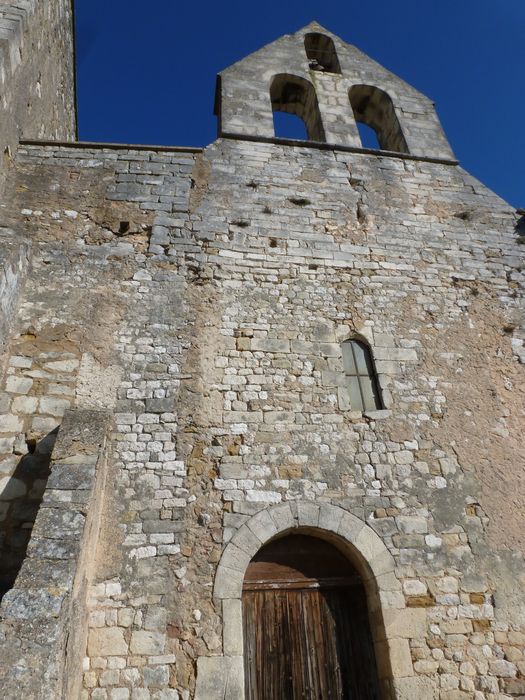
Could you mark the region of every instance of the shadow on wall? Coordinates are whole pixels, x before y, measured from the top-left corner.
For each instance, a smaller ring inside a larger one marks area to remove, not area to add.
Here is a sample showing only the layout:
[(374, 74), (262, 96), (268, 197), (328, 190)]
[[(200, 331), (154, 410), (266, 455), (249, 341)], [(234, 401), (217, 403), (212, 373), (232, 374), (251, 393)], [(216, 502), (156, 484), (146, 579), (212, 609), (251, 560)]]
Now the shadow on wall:
[(14, 472), (6, 481), (0, 496), (0, 600), (6, 592), (12, 588), (25, 557), (33, 526), (40, 506), (50, 473), (51, 456), (58, 431), (58, 427), (37, 442), (28, 441), (29, 452), (21, 458)]
[(518, 243), (525, 244), (525, 210), (521, 209), (517, 209), (517, 213), (520, 217), (517, 222), (515, 228), (516, 233), (518, 237)]

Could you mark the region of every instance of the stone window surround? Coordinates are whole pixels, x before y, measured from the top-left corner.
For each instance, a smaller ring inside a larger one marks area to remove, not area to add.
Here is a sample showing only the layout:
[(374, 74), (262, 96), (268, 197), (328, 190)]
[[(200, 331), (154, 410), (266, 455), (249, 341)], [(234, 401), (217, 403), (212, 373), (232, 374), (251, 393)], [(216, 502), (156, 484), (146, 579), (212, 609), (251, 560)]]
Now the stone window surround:
[[(383, 410), (384, 405), (371, 346), (363, 337), (354, 336), (348, 338), (341, 343), (341, 349), (344, 374), (350, 384), (352, 378), (356, 378), (363, 406), (362, 413), (379, 411)], [(369, 381), (376, 406), (366, 405), (367, 401), (362, 387), (366, 384), (367, 380)], [(359, 368), (354, 349), (356, 345), (362, 348), (365, 358), (366, 370)], [(345, 364), (345, 349), (350, 350), (352, 358), (352, 366), (350, 370)]]
[[(341, 362), (342, 360), (342, 347), (344, 343), (351, 341), (357, 341), (364, 344), (369, 352), (379, 393), (380, 401), (382, 408), (371, 410), (349, 410), (348, 414), (351, 419), (359, 419), (363, 417), (376, 421), (388, 418), (392, 415), (392, 397), (389, 388), (391, 376), (383, 372), (378, 372), (377, 368), (373, 342), (373, 334), (365, 327), (359, 332), (355, 332), (345, 337), (340, 341), (341, 349)], [(340, 401), (339, 408), (346, 411)], [(344, 376), (347, 376), (343, 369)]]
[(402, 696), (412, 688), (419, 679), (414, 676), (408, 639), (425, 636), (427, 612), (423, 609), (406, 608), (400, 580), (396, 579), (394, 559), (379, 536), (362, 520), (339, 506), (303, 501), (293, 501), (268, 507), (260, 511), (239, 528), (225, 548), (217, 568), (213, 591), (214, 601), (223, 614), (223, 655), (199, 657), (197, 664), (197, 680), (195, 700), (244, 700), (244, 669), (242, 613), (242, 587), (246, 568), (257, 551), (274, 538), (298, 531), (330, 541), (348, 557), (361, 573), (367, 594), (379, 675), (384, 700)]

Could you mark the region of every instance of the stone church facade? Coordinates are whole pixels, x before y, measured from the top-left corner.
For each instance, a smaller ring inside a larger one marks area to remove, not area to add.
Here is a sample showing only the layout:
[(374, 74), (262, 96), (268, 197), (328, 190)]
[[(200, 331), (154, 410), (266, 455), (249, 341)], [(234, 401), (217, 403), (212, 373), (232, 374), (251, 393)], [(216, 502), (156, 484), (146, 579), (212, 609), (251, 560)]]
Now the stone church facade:
[[(523, 367), (525, 353), (520, 318), (524, 217), (463, 170), (456, 161), (429, 99), (316, 23), (280, 39), (220, 73), (217, 87), (218, 140), (202, 149), (75, 143), (71, 8), (68, 0), (20, 0), (0, 5), (2, 53), (0, 256), (0, 587), (0, 681), (4, 698), (111, 700), (247, 700), (251, 699), (245, 596), (247, 572), (264, 548), (279, 542), (293, 554), (294, 535), (320, 542), (342, 554), (366, 595), (366, 635), (373, 641), (370, 699), (498, 700), (525, 697)], [(304, 121), (309, 140), (295, 141), (274, 136), (273, 111), (292, 112)], [(362, 147), (357, 123), (368, 125), (377, 135), (378, 149)], [(269, 675), (270, 659), (263, 654), (256, 662)], [(296, 697), (278, 692), (258, 700)]]

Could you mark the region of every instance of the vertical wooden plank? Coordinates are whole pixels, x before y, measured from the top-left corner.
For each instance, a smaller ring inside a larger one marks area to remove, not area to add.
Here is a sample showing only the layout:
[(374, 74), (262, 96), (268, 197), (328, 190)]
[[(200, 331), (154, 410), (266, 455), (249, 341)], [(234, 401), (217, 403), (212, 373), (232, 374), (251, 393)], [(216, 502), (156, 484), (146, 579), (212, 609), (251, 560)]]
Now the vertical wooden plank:
[[(321, 567), (324, 577), (317, 580), (310, 578), (316, 562), (308, 561), (308, 575), (297, 575), (297, 570), (286, 563), (281, 542), (279, 551), (280, 561), (277, 578), (271, 558), (261, 559), (245, 587), (243, 594), (243, 628), (244, 632), (246, 700), (379, 700), (379, 685), (364, 588), (356, 576), (344, 579), (345, 570), (337, 560), (326, 555)], [(327, 576), (326, 562), (331, 568), (332, 576)], [(348, 564), (348, 574), (354, 573)]]

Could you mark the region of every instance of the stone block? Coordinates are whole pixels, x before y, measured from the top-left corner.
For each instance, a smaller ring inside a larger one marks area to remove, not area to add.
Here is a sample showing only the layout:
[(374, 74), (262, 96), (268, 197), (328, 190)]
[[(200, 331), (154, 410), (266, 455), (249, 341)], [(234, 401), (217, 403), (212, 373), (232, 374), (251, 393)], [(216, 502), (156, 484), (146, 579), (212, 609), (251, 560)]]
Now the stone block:
[(155, 631), (138, 630), (132, 633), (130, 644), (130, 649), (131, 653), (139, 655), (155, 655), (162, 654), (164, 650), (166, 635)]
[(225, 656), (242, 656), (243, 652), (243, 639), (242, 632), (243, 628), (242, 617), (242, 604), (240, 599), (226, 599), (222, 601), (223, 621), (223, 648)]
[(402, 533), (409, 534), (427, 534), (428, 530), (428, 523), (425, 517), (418, 516), (397, 516), (396, 521)]
[(279, 532), (284, 532), (297, 526), (297, 521), (295, 518), (291, 505), (288, 503), (284, 503), (275, 506), (270, 509), (269, 513), (276, 527)]
[(41, 398), (39, 404), (39, 410), (43, 413), (59, 417), (63, 416), (65, 411), (70, 407), (70, 400), (50, 396)]
[(395, 637), (406, 639), (425, 639), (427, 630), (427, 615), (425, 609), (403, 608), (405, 609), (386, 609), (382, 612), (386, 635), (388, 638)]
[(125, 640), (124, 635), (124, 630), (117, 627), (110, 627), (106, 628), (94, 628), (90, 629), (88, 639), (88, 653), (91, 657), (118, 656), (126, 656), (128, 652), (128, 645)]
[(5, 433), (20, 433), (23, 429), (23, 420), (19, 416), (11, 414), (3, 414), (0, 419), (0, 432)]
[(338, 534), (349, 542), (354, 543), (362, 530), (365, 526), (364, 522), (355, 516), (345, 512), (340, 521), (338, 528)]
[(267, 510), (262, 510), (252, 517), (246, 524), (247, 526), (263, 544), (266, 542), (277, 533), (277, 528), (274, 521), (270, 516)]
[(239, 656), (215, 656), (213, 657), (200, 657), (197, 661), (197, 679), (194, 700), (244, 700), (243, 658)]
[(169, 681), (169, 667), (164, 665), (154, 667), (152, 668), (145, 667), (143, 671), (144, 683), (145, 687), (164, 687), (168, 685)]
[(6, 391), (10, 393), (23, 394), (27, 394), (31, 388), (33, 384), (33, 379), (26, 377), (21, 377), (13, 375), (7, 376), (6, 385)]
[(244, 573), (235, 570), (229, 569), (221, 564), (217, 568), (213, 592), (215, 598), (222, 599), (232, 599), (241, 597), (242, 587), (244, 577)]
[(38, 398), (31, 396), (16, 396), (12, 402), (11, 409), (14, 413), (27, 414), (32, 414), (36, 411), (38, 403)]
[(221, 564), (227, 568), (241, 572), (243, 576), (252, 556), (235, 545), (234, 543), (230, 542), (226, 547), (221, 558)]
[(231, 542), (237, 547), (243, 551), (251, 558), (260, 548), (262, 544), (258, 537), (246, 526), (241, 526), (237, 532), (232, 536)]
[(318, 527), (319, 521), (320, 506), (314, 503), (299, 501), (297, 504), (297, 521), (299, 526), (304, 527)]
[(400, 638), (393, 638), (388, 641), (392, 674), (394, 678), (406, 677), (414, 675), (410, 650), (408, 640)]
[(290, 341), (283, 339), (263, 338), (255, 337), (251, 339), (251, 351), (259, 351), (273, 353), (290, 353)]
[(439, 691), (432, 679), (421, 677), (403, 677), (394, 679), (395, 694), (396, 700), (437, 700), (443, 696)]

